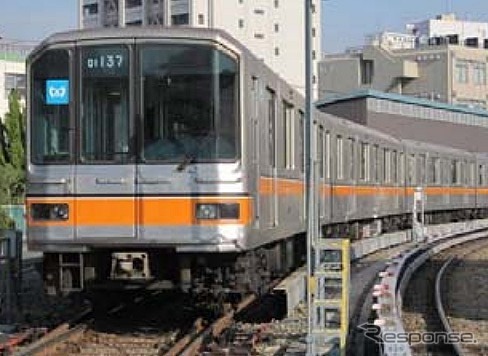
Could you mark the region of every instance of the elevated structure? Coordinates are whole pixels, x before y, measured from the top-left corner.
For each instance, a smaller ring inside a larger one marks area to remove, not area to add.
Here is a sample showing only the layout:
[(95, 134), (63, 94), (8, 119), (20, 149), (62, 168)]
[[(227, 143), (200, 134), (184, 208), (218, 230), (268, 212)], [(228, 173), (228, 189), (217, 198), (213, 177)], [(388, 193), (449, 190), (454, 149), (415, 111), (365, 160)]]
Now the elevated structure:
[(468, 108), (401, 95), (370, 90), (359, 90), (346, 95), (339, 95), (318, 102), (317, 107), (322, 111), (327, 112), (384, 132), (396, 137), (437, 144), (477, 152), (488, 152), (488, 111)]
[[(79, 10), (80, 28), (139, 26), (183, 26), (216, 28), (223, 29), (241, 42), (297, 89), (304, 93), (305, 78), (304, 7), (303, 2), (282, 0), (170, 0), (79, 0)], [(318, 83), (317, 62), (321, 52), (320, 1), (313, 0), (312, 13), (312, 25), (314, 69), (314, 94), (316, 98)]]

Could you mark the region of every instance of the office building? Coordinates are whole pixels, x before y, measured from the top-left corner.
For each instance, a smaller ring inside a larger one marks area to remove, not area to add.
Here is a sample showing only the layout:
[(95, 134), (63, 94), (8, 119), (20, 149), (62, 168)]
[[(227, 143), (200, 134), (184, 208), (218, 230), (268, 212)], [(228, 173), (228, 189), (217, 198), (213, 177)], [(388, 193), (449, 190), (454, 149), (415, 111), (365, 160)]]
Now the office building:
[[(421, 27), (415, 31), (410, 27), (415, 35), (396, 36), (399, 41), (391, 40), (392, 36), (380, 35), (374, 37), (361, 47), (338, 54), (325, 55), (319, 66), (319, 98), (323, 99), (335, 95), (342, 95), (360, 89), (371, 89), (384, 92), (402, 94), (471, 108), (488, 109), (487, 69), (488, 51), (485, 47), (485, 38), (480, 36), (476, 42), (472, 37), (462, 40), (467, 33), (455, 33), (456, 27), (452, 27), (443, 33), (436, 31), (426, 32)], [(424, 42), (417, 34), (437, 35)], [(469, 32), (469, 37), (476, 34)], [(478, 35), (484, 35), (482, 30)]]

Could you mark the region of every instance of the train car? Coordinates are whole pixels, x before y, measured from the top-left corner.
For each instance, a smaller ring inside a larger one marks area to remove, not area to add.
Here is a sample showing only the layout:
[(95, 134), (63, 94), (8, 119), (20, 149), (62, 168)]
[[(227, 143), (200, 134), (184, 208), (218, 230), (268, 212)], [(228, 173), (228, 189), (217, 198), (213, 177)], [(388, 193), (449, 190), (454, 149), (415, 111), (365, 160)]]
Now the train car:
[[(51, 292), (69, 292), (112, 283), (166, 280), (186, 290), (259, 292), (268, 279), (283, 274), (301, 262), (304, 254), (305, 210), (304, 104), (300, 94), (233, 38), (221, 30), (155, 27), (75, 31), (52, 35), (32, 52), (28, 60), (28, 161), (27, 184), (28, 242), (31, 249), (44, 251), (45, 284)], [(408, 224), (413, 187), (424, 186), (428, 196), (428, 208), (432, 211), (460, 211), (459, 216), (476, 209), (476, 181), (457, 181), (463, 171), (484, 165), (486, 175), (486, 161), (469, 153), (403, 141), (315, 110), (312, 137), (317, 153), (314, 158), (320, 183), (317, 192), (318, 215), (324, 236), (361, 238), (364, 228), (376, 223), (379, 231), (400, 228)], [(439, 158), (446, 175), (435, 187), (428, 188), (424, 177), (430, 156)], [(462, 162), (454, 180), (448, 176), (452, 162)], [(430, 195), (439, 192), (442, 186), (442, 199), (430, 200)]]
[[(298, 132), (300, 124), (294, 118), (300, 105), (295, 102), (302, 99), (289, 86), (228, 35), (218, 30), (133, 28), (73, 32), (54, 35), (46, 40), (33, 52), (28, 61), (29, 82), (28, 213), (28, 238), (30, 247), (45, 252), (46, 281), (54, 288), (66, 291), (82, 289), (89, 281), (165, 279), (196, 283), (200, 280), (226, 280), (226, 288), (254, 289), (268, 273), (262, 260), (275, 259), (274, 271), (289, 269), (293, 263), (293, 242), (283, 240), (303, 230), (303, 164), (295, 146), (283, 147), (285, 142), (276, 134), (284, 130)], [(266, 256), (255, 252), (260, 246), (267, 246)], [(282, 115), (289, 115), (286, 121), (277, 120)]]

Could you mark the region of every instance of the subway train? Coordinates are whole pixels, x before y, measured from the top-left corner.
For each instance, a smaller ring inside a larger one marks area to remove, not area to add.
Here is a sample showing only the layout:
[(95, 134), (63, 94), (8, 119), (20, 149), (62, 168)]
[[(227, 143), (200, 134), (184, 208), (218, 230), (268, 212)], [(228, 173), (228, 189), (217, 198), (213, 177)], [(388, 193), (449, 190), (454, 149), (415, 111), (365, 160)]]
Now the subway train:
[[(54, 34), (39, 45), (28, 57), (28, 163), (26, 204), (29, 248), (44, 253), (44, 278), (48, 292), (55, 293), (163, 281), (173, 288), (196, 291), (261, 292), (266, 281), (283, 274), (303, 261), (306, 228), (305, 205), (304, 101), (301, 95), (236, 40), (221, 30), (153, 27), (86, 30)], [(425, 208), (427, 223), (436, 223), (486, 216), (488, 205), (487, 156), (429, 144), (402, 140), (318, 111), (313, 111), (312, 139), (315, 148), (314, 164), (317, 172), (314, 199), (322, 237), (364, 238), (376, 232), (405, 228), (410, 224), (415, 189), (421, 186), (426, 197)]]

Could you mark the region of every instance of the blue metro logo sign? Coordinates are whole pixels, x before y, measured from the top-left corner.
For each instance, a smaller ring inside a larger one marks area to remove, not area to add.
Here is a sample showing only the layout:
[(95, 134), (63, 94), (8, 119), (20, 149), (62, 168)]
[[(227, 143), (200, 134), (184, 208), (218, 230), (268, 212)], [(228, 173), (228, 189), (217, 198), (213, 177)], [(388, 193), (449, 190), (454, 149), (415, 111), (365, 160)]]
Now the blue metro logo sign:
[(65, 105), (69, 104), (69, 80), (61, 80), (46, 80), (46, 105)]

